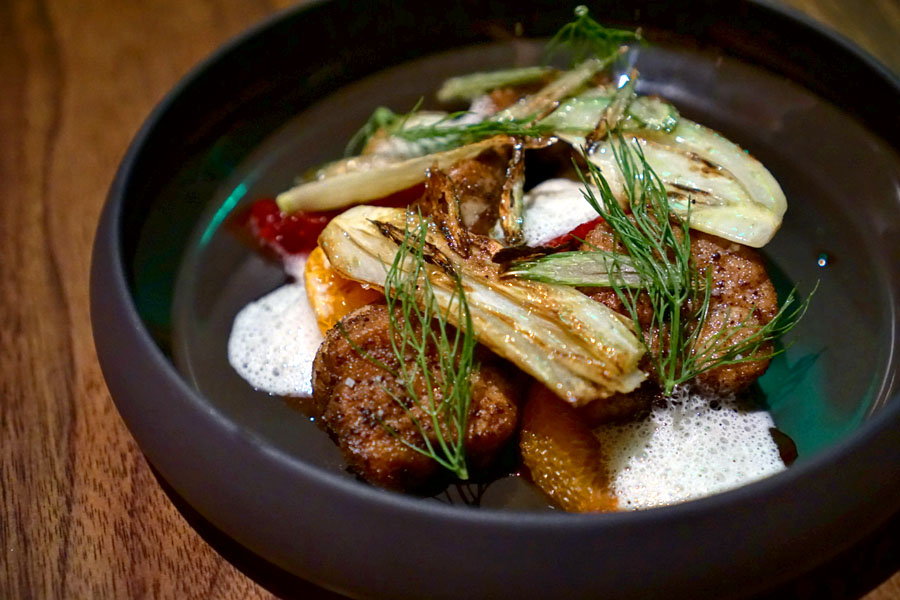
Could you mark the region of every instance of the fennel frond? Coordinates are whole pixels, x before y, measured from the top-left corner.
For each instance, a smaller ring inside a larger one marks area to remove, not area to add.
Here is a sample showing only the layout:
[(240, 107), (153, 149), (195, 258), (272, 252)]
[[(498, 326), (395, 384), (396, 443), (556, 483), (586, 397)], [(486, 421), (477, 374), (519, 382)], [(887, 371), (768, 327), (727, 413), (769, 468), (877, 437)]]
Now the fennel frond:
[(399, 119), (398, 115), (388, 108), (383, 106), (379, 106), (373, 112), (360, 129), (352, 136), (345, 147), (344, 156), (348, 157), (360, 154), (368, 141), (380, 130), (389, 128)]
[[(408, 218), (403, 236), (384, 282), (384, 286), (389, 318), (389, 336), (397, 368), (392, 370), (380, 363), (373, 363), (394, 376), (404, 390), (403, 394), (394, 393), (386, 385), (385, 390), (404, 411), (420, 434), (420, 444), (401, 437), (386, 423), (381, 423), (406, 446), (430, 458), (462, 480), (468, 479), (465, 448), (465, 441), (471, 398), (471, 376), (477, 366), (474, 356), (476, 341), (466, 296), (459, 276), (449, 267), (443, 271), (455, 281), (455, 290), (445, 311), (440, 308), (426, 269), (428, 221), (419, 214), (417, 219)], [(453, 328), (447, 319), (451, 310), (455, 313), (452, 320), (459, 325)]]
[(639, 41), (641, 37), (639, 32), (605, 27), (589, 16), (589, 9), (583, 5), (579, 5), (574, 9), (575, 20), (563, 26), (555, 35), (548, 44), (545, 50), (545, 62), (549, 62), (553, 57), (563, 51), (568, 51), (571, 67), (591, 57), (610, 60), (618, 53), (620, 48), (630, 42)]

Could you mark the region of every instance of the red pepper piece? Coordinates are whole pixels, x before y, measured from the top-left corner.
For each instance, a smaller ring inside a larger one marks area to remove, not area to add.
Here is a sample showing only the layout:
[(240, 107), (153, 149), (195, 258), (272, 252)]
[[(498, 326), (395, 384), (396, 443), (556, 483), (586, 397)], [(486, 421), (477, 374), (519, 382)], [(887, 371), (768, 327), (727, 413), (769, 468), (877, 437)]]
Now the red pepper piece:
[(568, 243), (571, 240), (583, 240), (591, 230), (592, 230), (600, 223), (604, 221), (601, 217), (598, 217), (593, 220), (579, 225), (569, 232), (555, 238), (544, 244), (544, 246), (553, 247), (558, 247)]

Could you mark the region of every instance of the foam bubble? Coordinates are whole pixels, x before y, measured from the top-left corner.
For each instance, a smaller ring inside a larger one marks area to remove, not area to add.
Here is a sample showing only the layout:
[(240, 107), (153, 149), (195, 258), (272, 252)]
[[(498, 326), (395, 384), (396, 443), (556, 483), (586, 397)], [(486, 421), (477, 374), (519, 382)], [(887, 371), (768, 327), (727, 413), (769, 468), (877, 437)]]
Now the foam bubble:
[(302, 280), (303, 262), (299, 259), (293, 259), (292, 272), (301, 274), (300, 282), (285, 285), (243, 308), (235, 318), (228, 343), (228, 360), (240, 376), (256, 389), (279, 395), (308, 397), (312, 395), (312, 362), (323, 338), (318, 328), (315, 315), (309, 303)]
[(735, 488), (776, 473), (785, 468), (769, 430), (774, 424), (768, 412), (762, 410), (749, 412), (741, 410), (733, 398), (720, 398), (711, 406), (707, 396), (686, 392), (669, 399), (665, 407), (655, 407), (648, 419), (624, 425), (599, 427), (595, 432), (603, 449), (612, 482), (611, 486), (624, 510), (645, 508), (682, 502)]
[(526, 244), (530, 246), (539, 246), (571, 231), (581, 224), (597, 218), (597, 213), (584, 198), (581, 191), (584, 187), (582, 183), (566, 179), (549, 179), (536, 186), (524, 196), (525, 219), (523, 225), (523, 234)]

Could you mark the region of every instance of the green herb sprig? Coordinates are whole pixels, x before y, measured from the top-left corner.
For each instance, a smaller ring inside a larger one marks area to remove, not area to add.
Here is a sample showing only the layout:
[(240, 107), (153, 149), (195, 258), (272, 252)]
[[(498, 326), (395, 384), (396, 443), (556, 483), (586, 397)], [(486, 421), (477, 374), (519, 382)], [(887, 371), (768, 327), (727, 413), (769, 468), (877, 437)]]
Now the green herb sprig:
[(346, 157), (358, 155), (363, 149), (371, 137), (380, 129), (386, 129), (393, 125), (398, 119), (398, 115), (388, 108), (383, 106), (378, 106), (363, 125), (350, 139), (345, 147), (344, 156)]
[(605, 27), (589, 16), (589, 10), (585, 5), (580, 5), (575, 8), (575, 20), (563, 26), (555, 35), (548, 44), (545, 50), (545, 62), (550, 62), (557, 54), (564, 53), (568, 55), (571, 67), (589, 58), (593, 57), (603, 60), (611, 60), (619, 51), (622, 46), (641, 39), (639, 31), (632, 31)]
[(377, 107), (360, 129), (355, 132), (346, 145), (344, 153), (345, 157), (358, 155), (365, 147), (368, 142), (379, 130), (384, 130), (387, 134), (392, 134), (404, 127), (409, 118), (416, 114), (420, 110), (425, 98), (420, 97), (411, 110), (405, 114), (398, 114), (386, 107), (382, 106)]
[(404, 114), (397, 114), (384, 107), (377, 108), (363, 126), (354, 134), (345, 151), (345, 156), (351, 156), (360, 152), (368, 142), (379, 130), (383, 130), (392, 137), (413, 143), (422, 143), (423, 151), (430, 153), (443, 151), (478, 142), (497, 135), (503, 135), (519, 138), (543, 138), (553, 134), (569, 131), (564, 128), (535, 121), (533, 116), (518, 119), (492, 120), (463, 124), (453, 124), (456, 120), (465, 115), (466, 111), (450, 113), (439, 120), (427, 125), (405, 125), (420, 108), (418, 103), (411, 112)]
[[(427, 240), (429, 222), (420, 214), (408, 213), (405, 231), (385, 280), (385, 290), (392, 352), (398, 367), (392, 370), (380, 363), (374, 363), (393, 375), (402, 388), (404, 393), (396, 393), (388, 387), (384, 388), (404, 411), (419, 432), (420, 440), (411, 441), (404, 438), (386, 422), (381, 423), (406, 446), (432, 459), (462, 480), (469, 478), (464, 446), (471, 400), (471, 377), (477, 366), (474, 356), (475, 344), (474, 329), (461, 279), (448, 263), (441, 263), (442, 274), (454, 278), (456, 285), (446, 312), (441, 312), (426, 266), (429, 261), (426, 249), (431, 247)], [(459, 326), (454, 328), (448, 324), (451, 311), (456, 311), (455, 319)], [(424, 414), (424, 420), (416, 414)]]
[[(699, 327), (694, 328), (693, 334), (687, 333), (682, 311), (698, 287), (690, 253), (690, 240), (687, 220), (679, 222), (669, 218), (668, 199), (662, 182), (646, 162), (639, 145), (634, 152), (621, 138), (612, 145), (618, 167), (623, 176), (625, 192), (631, 212), (631, 219), (616, 199), (608, 183), (598, 168), (588, 160), (589, 175), (600, 192), (600, 201), (585, 179), (584, 197), (612, 229), (614, 240), (623, 246), (630, 265), (637, 273), (643, 290), (620, 284), (625, 272), (624, 257), (618, 252), (603, 252), (610, 265), (610, 284), (628, 311), (640, 333), (639, 337), (653, 356), (657, 372), (666, 393), (670, 393), (676, 383), (682, 381), (685, 374), (680, 368), (680, 359), (699, 332)], [(644, 290), (649, 297), (653, 310), (650, 331), (659, 330), (659, 349), (654, 353), (647, 335), (642, 330), (638, 316), (639, 298)], [(668, 348), (661, 347), (668, 340)]]

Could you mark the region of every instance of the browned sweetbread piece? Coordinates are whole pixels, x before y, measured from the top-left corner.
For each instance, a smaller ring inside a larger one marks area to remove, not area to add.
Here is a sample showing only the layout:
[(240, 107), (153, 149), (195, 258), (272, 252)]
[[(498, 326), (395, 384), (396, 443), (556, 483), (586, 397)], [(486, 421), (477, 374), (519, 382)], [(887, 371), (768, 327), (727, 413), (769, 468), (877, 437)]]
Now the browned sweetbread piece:
[[(351, 470), (370, 482), (384, 487), (406, 490), (424, 486), (440, 467), (434, 460), (409, 447), (406, 443), (423, 447), (423, 438), (414, 420), (418, 420), (431, 440), (436, 439), (435, 429), (420, 400), (410, 402), (403, 385), (384, 367), (396, 373), (400, 364), (394, 354), (389, 336), (388, 308), (383, 304), (372, 304), (354, 311), (328, 332), (315, 360), (313, 377), (314, 399), (319, 422), (332, 436), (342, 451)], [(466, 455), (471, 466), (485, 466), (493, 460), (516, 430), (518, 421), (517, 393), (510, 376), (501, 365), (482, 360), (472, 375), (471, 398), (465, 441)], [(415, 383), (416, 394), (419, 399), (427, 398), (424, 378), (418, 373)], [(439, 377), (436, 354), (428, 357), (432, 375)], [(452, 424), (439, 423), (446, 436), (452, 435)], [(435, 401), (440, 401), (440, 390), (434, 389)], [(406, 409), (398, 403), (397, 397), (408, 403)], [(406, 358), (408, 365), (412, 365), (413, 358), (410, 353)]]
[[(753, 249), (706, 233), (691, 231), (691, 253), (702, 278), (710, 274), (712, 278), (710, 305), (707, 319), (699, 335), (698, 348), (713, 343), (717, 334), (725, 327), (741, 329), (732, 337), (732, 343), (739, 343), (771, 321), (778, 309), (776, 292), (759, 253)], [(772, 344), (766, 343), (757, 350), (756, 355), (763, 358), (754, 361), (721, 366), (701, 374), (695, 382), (711, 391), (724, 394), (737, 392), (746, 388), (765, 372), (770, 361), (765, 357), (772, 352)], [(586, 237), (582, 249), (622, 250), (613, 243), (611, 228), (608, 224), (601, 222)], [(630, 316), (612, 288), (583, 288), (585, 293), (620, 313)], [(655, 340), (657, 332), (647, 331), (653, 314), (648, 297), (644, 295), (638, 299), (638, 318), (645, 333)]]

